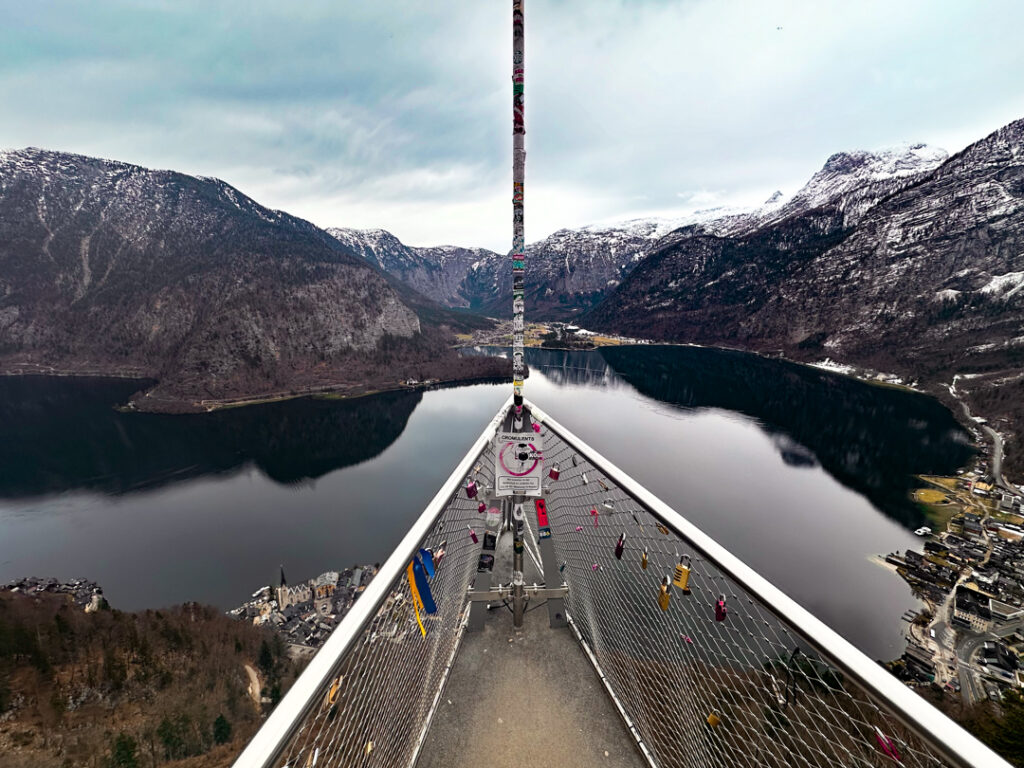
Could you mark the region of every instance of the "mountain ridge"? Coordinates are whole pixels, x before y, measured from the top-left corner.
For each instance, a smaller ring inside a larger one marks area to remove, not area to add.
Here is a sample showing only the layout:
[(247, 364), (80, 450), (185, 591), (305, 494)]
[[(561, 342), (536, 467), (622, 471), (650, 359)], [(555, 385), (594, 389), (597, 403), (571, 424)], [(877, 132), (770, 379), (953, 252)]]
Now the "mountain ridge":
[(200, 401), (331, 386), (354, 392), (434, 370), (444, 376), (455, 371), (447, 321), (451, 313), (386, 276), (321, 229), (301, 219), (266, 208), (223, 181), (77, 155), (30, 148), (0, 154), (0, 369), (108, 371), (159, 380), (157, 386), (138, 401), (142, 407), (160, 409), (197, 408)]
[[(812, 362), (826, 356), (919, 379), (932, 393), (945, 398), (954, 375), (971, 374), (970, 384), (960, 387), (974, 410), (1005, 421), (1004, 429), (1018, 435), (1024, 424), (1019, 394), (1024, 393), (1024, 335), (1024, 296), (1017, 289), (1024, 274), (1024, 119), (982, 138), (930, 171), (906, 178), (855, 215), (852, 227), (844, 198), (768, 225), (741, 237), (677, 237), (638, 266), (621, 288), (581, 319), (591, 327), (659, 339), (731, 346)], [(1014, 451), (1010, 466), (1022, 467), (1020, 451)]]
[[(558, 230), (526, 247), (527, 265), (525, 297), (533, 318), (568, 321), (593, 307), (622, 283), (637, 264), (664, 244), (666, 238), (677, 232), (723, 236), (739, 236), (841, 198), (846, 224), (851, 226), (880, 198), (926, 174), (948, 157), (946, 151), (919, 142), (873, 151), (862, 150), (834, 153), (800, 190), (788, 198), (778, 191), (758, 207), (743, 209), (724, 207), (699, 210), (673, 217), (644, 217)], [(485, 249), (442, 246), (431, 248), (408, 246), (387, 230), (330, 228), (330, 232), (359, 255), (426, 294), (438, 297), (445, 304), (503, 317), (510, 315), (511, 277), (505, 256)]]

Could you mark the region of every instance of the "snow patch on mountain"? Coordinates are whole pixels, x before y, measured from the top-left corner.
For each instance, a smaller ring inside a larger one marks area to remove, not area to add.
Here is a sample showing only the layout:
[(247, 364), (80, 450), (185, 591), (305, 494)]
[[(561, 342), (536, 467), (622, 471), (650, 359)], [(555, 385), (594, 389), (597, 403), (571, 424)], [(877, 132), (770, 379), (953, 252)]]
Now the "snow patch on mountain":
[(793, 198), (791, 202), (808, 209), (820, 206), (855, 188), (870, 183), (919, 175), (935, 169), (949, 157), (944, 149), (918, 143), (901, 145), (874, 151), (861, 150), (836, 153), (829, 157), (824, 165)]
[(1016, 272), (1011, 272), (1001, 275), (993, 276), (979, 291), (986, 294), (1000, 295), (1004, 298), (1009, 298), (1021, 291), (1024, 286), (1024, 272), (1018, 271)]

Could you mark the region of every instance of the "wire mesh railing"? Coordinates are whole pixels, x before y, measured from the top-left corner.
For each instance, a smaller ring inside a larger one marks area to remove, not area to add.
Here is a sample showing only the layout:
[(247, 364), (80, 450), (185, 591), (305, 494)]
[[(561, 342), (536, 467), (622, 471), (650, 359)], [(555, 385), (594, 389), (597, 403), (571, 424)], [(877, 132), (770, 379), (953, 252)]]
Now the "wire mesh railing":
[[(567, 589), (565, 613), (649, 763), (660, 768), (711, 768), (715, 766), (1005, 766), (994, 754), (557, 423), (541, 417), (546, 473), (557, 465), (557, 479), (546, 477), (545, 494), (555, 556)], [(468, 615), (467, 593), (476, 577), (484, 534), (479, 502), (493, 482), (493, 438), (508, 409), (507, 404), (487, 428), (342, 622), (237, 761), (235, 767), (414, 766), (462, 638)], [(417, 618), (407, 575), (407, 565), (422, 547), (441, 555), (429, 587), (438, 611)], [(530, 559), (539, 559), (537, 517), (528, 513)], [(479, 498), (467, 498), (463, 481), (472, 475), (480, 489)], [(509, 576), (495, 572), (496, 583)]]
[(548, 479), (545, 497), (555, 551), (568, 589), (565, 611), (651, 765), (676, 768), (710, 768), (714, 766), (972, 766), (1007, 765), (992, 752), (756, 574), (557, 423), (546, 418), (543, 430), (546, 466), (557, 467), (557, 479)]
[[(492, 484), (493, 462), (484, 460), (499, 422), (497, 417), (486, 429), (350, 611), (237, 760), (236, 768), (374, 766), (409, 766), (414, 762), (462, 636), (465, 623), (468, 589), (476, 573), (480, 551), (466, 527), (481, 528), (478, 500), (467, 498), (463, 481), (471, 475), (482, 490)], [(415, 612), (406, 569), (420, 549), (430, 549), (435, 571), (429, 585), (436, 613)]]

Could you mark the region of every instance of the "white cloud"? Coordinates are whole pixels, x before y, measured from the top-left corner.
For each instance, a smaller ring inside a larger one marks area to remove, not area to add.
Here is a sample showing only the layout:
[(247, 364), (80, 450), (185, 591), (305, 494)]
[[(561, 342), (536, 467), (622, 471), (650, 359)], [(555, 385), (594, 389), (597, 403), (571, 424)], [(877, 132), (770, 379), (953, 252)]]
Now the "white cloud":
[[(260, 0), (241, 6), (186, 0), (148, 7), (123, 0), (14, 5), (0, 34), (0, 103), (11, 106), (0, 123), (0, 146), (46, 146), (221, 177), (262, 201), (325, 225), (382, 226), (413, 244), (452, 242), (507, 250), (510, 235), (510, 37), (507, 5), (455, 0), (442, 6), (420, 0), (379, 0), (373, 3), (306, 2), (298, 6)], [(527, 223), (529, 240), (538, 239), (558, 228), (654, 212), (667, 216), (705, 206), (759, 204), (775, 189), (793, 192), (835, 151), (923, 140), (955, 151), (1024, 113), (1024, 54), (1017, 38), (1024, 21), (1024, 4), (1011, 0), (978, 4), (936, 0), (742, 3), (729, 0), (593, 0), (583, 3), (536, 0), (527, 8)]]

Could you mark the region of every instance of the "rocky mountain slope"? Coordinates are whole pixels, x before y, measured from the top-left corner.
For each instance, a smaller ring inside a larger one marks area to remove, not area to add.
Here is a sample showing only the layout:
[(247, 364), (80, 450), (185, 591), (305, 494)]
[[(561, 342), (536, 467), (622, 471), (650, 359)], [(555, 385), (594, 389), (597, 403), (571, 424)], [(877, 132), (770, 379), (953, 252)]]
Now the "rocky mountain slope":
[(390, 233), (382, 229), (360, 230), (341, 228), (328, 228), (328, 232), (351, 251), (425, 295), (449, 307), (471, 307), (473, 296), (465, 294), (464, 279), (474, 263), (490, 260), (505, 262), (495, 252), (480, 248), (464, 248), (456, 246), (442, 246), (421, 248), (406, 246)]
[[(578, 316), (612, 293), (647, 255), (661, 248), (670, 232), (737, 237), (829, 203), (837, 207), (843, 226), (850, 227), (878, 200), (911, 182), (946, 159), (946, 152), (919, 143), (877, 153), (865, 152), (837, 153), (797, 194), (787, 200), (778, 191), (759, 208), (744, 210), (722, 208), (705, 210), (673, 219), (648, 218), (558, 231), (543, 240), (527, 245), (526, 300), (533, 318), (564, 320)], [(500, 317), (510, 315), (511, 272), (505, 257), (491, 251), (448, 246), (425, 248), (407, 247), (385, 230), (330, 229), (332, 235), (362, 257), (420, 291), (452, 307), (463, 307)]]
[[(727, 214), (722, 210), (713, 210), (674, 220), (653, 218), (632, 220), (614, 224), (559, 230), (543, 240), (527, 245), (526, 299), (536, 318), (566, 319), (592, 306), (617, 285), (654, 247), (665, 234), (680, 227), (717, 219)], [(362, 230), (330, 228), (328, 232), (353, 252), (422, 293), (432, 297), (449, 307), (469, 309), (498, 317), (511, 315), (511, 272), (506, 256), (486, 249), (452, 246), (420, 247), (406, 246), (390, 233), (381, 229)]]
[(156, 378), (160, 383), (144, 402), (176, 407), (189, 402), (333, 384), (367, 386), (384, 376), (393, 381), (406, 374), (402, 366), (424, 367), (440, 353), (438, 314), (421, 324), (421, 315), (430, 315), (432, 303), (375, 269), (333, 237), (303, 220), (264, 208), (224, 182), (63, 153), (29, 149), (0, 154), (0, 369), (80, 371), (128, 374)]
[[(977, 402), (1004, 403), (990, 414), (1021, 426), (1019, 407), (998, 392), (1020, 392), (1024, 370), (1024, 120), (1010, 124), (929, 171), (900, 171), (830, 198), (808, 194), (808, 208), (735, 236), (716, 236), (697, 231), (674, 234), (636, 268), (616, 292), (583, 318), (587, 326), (666, 340), (719, 344), (784, 354), (799, 359), (830, 357), (911, 375), (936, 387), (959, 373), (970, 377), (960, 389), (977, 394)], [(833, 156), (822, 172), (858, 161), (854, 155)]]

